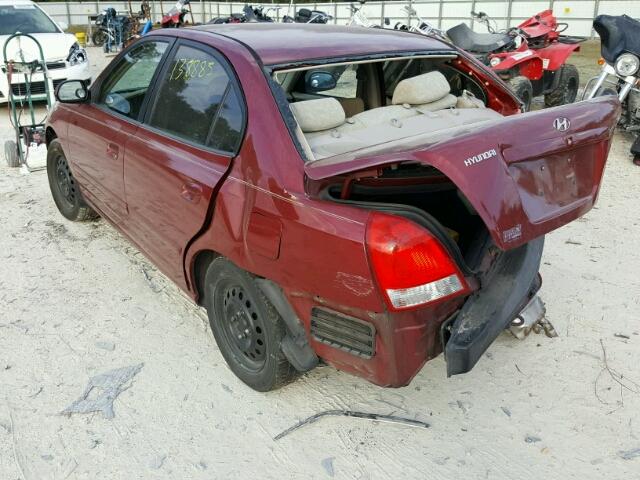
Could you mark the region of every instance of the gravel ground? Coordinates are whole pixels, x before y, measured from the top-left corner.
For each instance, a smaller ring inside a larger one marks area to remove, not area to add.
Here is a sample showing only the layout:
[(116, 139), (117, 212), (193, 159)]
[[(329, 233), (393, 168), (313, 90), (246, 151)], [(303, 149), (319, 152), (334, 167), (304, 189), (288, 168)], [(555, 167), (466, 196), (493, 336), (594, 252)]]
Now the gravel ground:
[[(60, 217), (50, 197), (45, 172), (27, 175), (0, 165), (0, 479), (115, 479), (314, 478), (551, 479), (636, 479), (640, 470), (640, 290), (639, 217), (636, 200), (640, 173), (627, 156), (631, 138), (616, 135), (598, 206), (583, 218), (549, 235), (542, 265), (544, 282), (541, 294), (560, 337), (553, 339), (533, 334), (521, 342), (503, 333), (470, 374), (446, 380), (442, 356), (427, 364), (408, 388), (386, 390), (328, 367), (320, 367), (295, 383), (268, 395), (253, 392), (236, 379), (224, 363), (206, 323), (206, 317), (131, 245), (103, 221), (75, 224)], [(100, 413), (62, 415), (62, 411), (81, 396), (91, 377), (119, 368), (144, 364), (115, 401), (113, 420)], [(347, 409), (406, 416), (430, 423), (429, 430), (350, 418), (327, 418), (274, 442), (273, 437), (299, 420), (326, 409)], [(0, 119), (0, 141), (11, 137), (6, 118)]]

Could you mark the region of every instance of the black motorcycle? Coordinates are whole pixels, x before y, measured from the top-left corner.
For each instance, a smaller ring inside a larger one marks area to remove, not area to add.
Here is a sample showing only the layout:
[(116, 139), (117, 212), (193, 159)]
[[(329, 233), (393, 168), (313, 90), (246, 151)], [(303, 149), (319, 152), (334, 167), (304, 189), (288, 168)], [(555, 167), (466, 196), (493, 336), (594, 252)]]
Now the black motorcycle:
[(110, 7), (102, 11), (98, 16), (95, 21), (96, 30), (92, 34), (91, 40), (95, 46), (103, 46), (105, 51), (109, 51), (113, 47), (122, 47), (131, 34), (132, 27), (130, 18), (126, 15), (118, 15), (115, 9)]
[(618, 16), (600, 15), (593, 21), (593, 26), (601, 39), (601, 54), (605, 62), (601, 74), (588, 82), (584, 91), (588, 98), (604, 95), (617, 95), (623, 106), (623, 112), (619, 121), (619, 125), (623, 130), (636, 133), (636, 138), (631, 148), (631, 152), (634, 157), (634, 163), (640, 166), (640, 107), (640, 22), (626, 15)]
[(287, 15), (283, 16), (283, 23), (306, 23), (323, 24), (327, 24), (333, 17), (325, 12), (317, 10), (312, 10), (305, 8), (300, 8), (296, 13), (294, 17)]
[[(261, 6), (254, 7), (250, 5), (246, 5), (241, 14), (236, 13), (232, 14), (228, 17), (221, 17), (212, 19), (207, 23), (212, 24), (269, 22), (274, 22), (274, 19), (268, 13), (273, 10), (277, 12), (282, 7), (273, 7), (265, 8)], [(300, 8), (296, 13), (294, 17), (285, 14), (281, 22), (288, 23), (308, 23), (325, 24), (334, 17), (325, 12), (317, 10), (311, 10), (304, 8)]]
[(228, 17), (223, 17), (215, 18), (206, 23), (211, 24), (245, 23), (268, 22), (274, 22), (273, 18), (268, 15), (269, 11), (278, 9), (280, 7), (273, 7), (265, 9), (263, 6), (254, 7), (250, 5), (246, 5), (241, 14), (236, 13), (232, 14)]

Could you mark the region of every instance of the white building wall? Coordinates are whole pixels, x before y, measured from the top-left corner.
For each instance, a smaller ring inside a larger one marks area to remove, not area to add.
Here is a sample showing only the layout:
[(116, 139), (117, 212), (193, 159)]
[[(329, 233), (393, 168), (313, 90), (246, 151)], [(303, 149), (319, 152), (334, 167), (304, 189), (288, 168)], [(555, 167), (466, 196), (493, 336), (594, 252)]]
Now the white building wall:
[[(488, 0), (426, 0), (408, 1), (367, 2), (363, 10), (372, 21), (381, 24), (384, 17), (389, 17), (391, 24), (407, 21), (407, 16), (402, 7), (410, 3), (420, 16), (440, 27), (445, 29), (463, 22), (469, 23), (476, 31), (484, 31), (484, 26), (472, 21), (469, 14), (471, 10), (483, 11), (495, 19), (499, 28), (517, 25), (525, 19), (545, 9), (552, 8), (560, 22), (566, 22), (569, 26), (565, 34), (580, 36), (592, 36), (591, 22), (597, 14), (621, 15), (626, 14), (640, 19), (640, 0), (570, 0), (565, 1), (545, 0), (525, 1), (521, 0), (502, 1)], [(71, 25), (87, 25), (89, 15), (93, 15), (110, 6), (125, 13), (128, 9), (128, 1), (87, 1), (85, 2), (50, 2), (38, 4), (56, 20), (64, 21)], [(233, 12), (241, 12), (244, 3), (226, 3), (192, 0), (191, 6), (195, 22), (205, 22), (217, 16), (227, 16)], [(300, 4), (300, 7), (315, 8), (326, 11), (335, 17), (334, 22), (340, 24), (346, 23), (350, 16), (350, 3), (331, 3)], [(154, 23), (160, 20), (162, 11), (166, 12), (173, 7), (174, 1), (152, 1), (151, 6)], [(277, 6), (281, 7), (277, 14), (280, 18), (287, 13), (288, 3), (270, 3), (264, 1), (265, 8)], [(132, 0), (133, 8), (139, 8), (139, 1)]]

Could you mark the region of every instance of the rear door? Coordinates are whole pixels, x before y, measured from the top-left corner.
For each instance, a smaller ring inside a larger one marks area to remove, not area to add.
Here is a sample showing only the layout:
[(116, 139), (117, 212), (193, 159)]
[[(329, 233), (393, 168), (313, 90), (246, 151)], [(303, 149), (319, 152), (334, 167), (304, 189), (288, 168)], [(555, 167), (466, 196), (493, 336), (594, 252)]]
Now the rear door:
[(123, 180), (124, 156), (127, 141), (135, 136), (147, 93), (164, 55), (168, 50), (169, 40), (147, 40), (137, 44), (123, 55), (117, 63), (110, 68), (101, 84), (92, 89), (92, 103), (78, 104), (68, 130), (69, 145), (74, 173), (79, 179), (91, 201), (113, 221), (119, 224), (127, 213)]
[(241, 142), (245, 121), (245, 104), (239, 84), (230, 66), (221, 54), (211, 47), (181, 39), (173, 47), (159, 77), (144, 116), (144, 121), (135, 136), (128, 141), (125, 160), (124, 181), (129, 214), (128, 232), (149, 257), (176, 283), (184, 284), (183, 260), (184, 250), (190, 241), (204, 225), (210, 204), (219, 183), (229, 168)]

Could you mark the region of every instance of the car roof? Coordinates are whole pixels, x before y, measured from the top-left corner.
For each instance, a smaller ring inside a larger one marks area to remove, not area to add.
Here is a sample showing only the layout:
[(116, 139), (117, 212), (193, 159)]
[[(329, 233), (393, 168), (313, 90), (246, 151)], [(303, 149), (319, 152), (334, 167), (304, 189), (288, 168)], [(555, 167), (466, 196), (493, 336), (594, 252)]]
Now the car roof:
[(17, 5), (32, 4), (34, 3), (30, 0), (0, 0), (0, 6), (12, 6)]
[(193, 29), (223, 35), (244, 44), (255, 52), (265, 65), (290, 64), (316, 59), (331, 58), (359, 57), (365, 55), (431, 51), (442, 52), (455, 51), (452, 46), (435, 38), (423, 35), (385, 29), (345, 26), (314, 24), (280, 23), (266, 23), (225, 24), (210, 24), (193, 27)]

